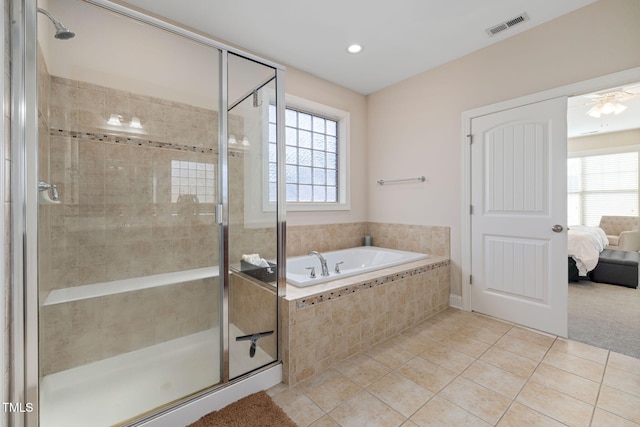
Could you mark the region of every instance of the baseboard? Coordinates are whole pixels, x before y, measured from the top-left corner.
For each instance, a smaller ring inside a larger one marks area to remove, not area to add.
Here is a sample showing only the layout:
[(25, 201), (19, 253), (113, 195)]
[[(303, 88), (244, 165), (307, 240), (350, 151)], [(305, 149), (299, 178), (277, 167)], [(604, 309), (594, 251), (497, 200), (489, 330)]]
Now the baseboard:
[(458, 309), (463, 309), (462, 301), (462, 297), (460, 295), (450, 294), (450, 299), (449, 303), (450, 307)]

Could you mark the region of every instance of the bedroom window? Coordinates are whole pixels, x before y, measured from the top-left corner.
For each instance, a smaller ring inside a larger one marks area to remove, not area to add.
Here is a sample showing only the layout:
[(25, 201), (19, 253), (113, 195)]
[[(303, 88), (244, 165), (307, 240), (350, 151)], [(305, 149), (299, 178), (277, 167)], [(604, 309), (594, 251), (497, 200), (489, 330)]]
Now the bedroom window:
[(568, 225), (577, 225), (598, 226), (601, 216), (606, 215), (637, 216), (639, 203), (638, 192), (638, 151), (631, 152), (568, 158)]
[[(285, 166), (287, 211), (304, 210), (344, 210), (349, 208), (348, 198), (346, 157), (348, 152), (348, 113), (288, 95), (285, 116)], [(269, 202), (275, 200), (276, 189), (275, 126), (275, 107), (271, 107), (269, 115), (270, 136), (269, 155)]]

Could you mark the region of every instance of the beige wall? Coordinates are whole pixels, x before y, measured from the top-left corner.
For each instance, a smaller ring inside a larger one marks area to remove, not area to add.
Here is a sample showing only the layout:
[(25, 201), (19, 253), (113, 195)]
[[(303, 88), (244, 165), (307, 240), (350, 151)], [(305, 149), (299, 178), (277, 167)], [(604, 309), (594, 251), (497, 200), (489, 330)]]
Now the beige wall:
[(299, 212), (287, 212), (287, 225), (301, 225), (358, 222), (366, 221), (368, 217), (367, 174), (369, 163), (367, 136), (367, 97), (304, 72), (291, 68), (287, 68), (286, 75), (286, 95), (294, 95), (315, 102), (346, 111), (350, 113), (350, 134), (349, 173), (351, 208), (347, 211)]
[(628, 131), (614, 132), (588, 136), (572, 138), (568, 139), (568, 152), (572, 153), (591, 150), (597, 150), (620, 147), (640, 145), (640, 129), (635, 129)]
[[(462, 194), (461, 171), (461, 113), (474, 108), (640, 66), (640, 2), (636, 0), (602, 0), (591, 5), (373, 94), (368, 97), (367, 123), (369, 163), (369, 174), (366, 185), (369, 196), (369, 221), (444, 226), (451, 227), (452, 293), (461, 294), (460, 264), (461, 260), (461, 202)], [(388, 187), (376, 186), (375, 180), (409, 177), (423, 175), (429, 177), (425, 184)], [(593, 31), (605, 25), (608, 31)]]

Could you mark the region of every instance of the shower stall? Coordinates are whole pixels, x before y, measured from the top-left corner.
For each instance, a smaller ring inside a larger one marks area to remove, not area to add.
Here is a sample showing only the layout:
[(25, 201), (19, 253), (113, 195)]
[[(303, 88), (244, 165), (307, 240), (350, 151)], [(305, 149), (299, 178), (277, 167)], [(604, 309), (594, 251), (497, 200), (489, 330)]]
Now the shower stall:
[(139, 425), (271, 369), (279, 363), (278, 299), (284, 294), (284, 214), (281, 189), (282, 117), (284, 110), (284, 68), (214, 41), (207, 37), (107, 0), (12, 0), (13, 117), (12, 130), (14, 155), (20, 158), (12, 178), (14, 194), (19, 198), (14, 216), (17, 276), (15, 290), (22, 312), (16, 348), (24, 349), (22, 400), (33, 404), (34, 412), (25, 414), (27, 427)]

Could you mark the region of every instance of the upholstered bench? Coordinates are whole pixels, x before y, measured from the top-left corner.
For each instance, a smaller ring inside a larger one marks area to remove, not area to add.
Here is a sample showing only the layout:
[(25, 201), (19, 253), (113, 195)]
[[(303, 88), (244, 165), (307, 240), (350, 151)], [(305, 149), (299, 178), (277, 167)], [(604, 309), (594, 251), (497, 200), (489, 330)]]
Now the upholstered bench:
[(606, 283), (625, 286), (632, 288), (637, 288), (638, 284), (638, 273), (640, 261), (640, 253), (636, 252), (605, 249), (600, 254), (598, 263), (596, 267), (590, 274), (591, 280), (595, 282)]

